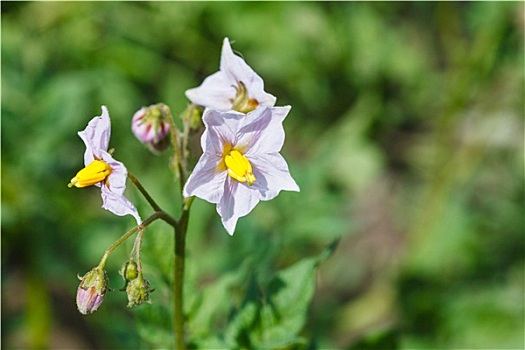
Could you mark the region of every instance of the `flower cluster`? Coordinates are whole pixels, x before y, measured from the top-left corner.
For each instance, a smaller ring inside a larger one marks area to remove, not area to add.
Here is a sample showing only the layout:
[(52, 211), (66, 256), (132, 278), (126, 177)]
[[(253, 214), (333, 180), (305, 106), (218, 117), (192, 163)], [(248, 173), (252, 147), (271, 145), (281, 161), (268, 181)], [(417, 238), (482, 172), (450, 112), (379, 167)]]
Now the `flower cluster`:
[(271, 200), (278, 195), (281, 190), (299, 191), (299, 188), (291, 176), (286, 161), (279, 153), (285, 140), (285, 135), (282, 123), (290, 110), (290, 106), (274, 107), (277, 98), (265, 92), (263, 80), (247, 65), (243, 59), (233, 54), (228, 38), (224, 38), (219, 71), (206, 78), (201, 86), (186, 91), (186, 96), (194, 103), (206, 108), (203, 115), (203, 121), (206, 128), (202, 136), (201, 143), (203, 153), (185, 185), (183, 192), (185, 197), (196, 196), (216, 205), (217, 210), (228, 233), (233, 235), (238, 219), (252, 211), (259, 201)]
[[(184, 239), (186, 233), (190, 198), (196, 196), (214, 204), (228, 234), (233, 235), (238, 219), (250, 213), (259, 202), (274, 199), (282, 190), (299, 191), (299, 187), (291, 176), (286, 162), (280, 153), (285, 140), (283, 122), (290, 110), (290, 106), (275, 107), (276, 97), (264, 91), (264, 82), (246, 63), (243, 59), (233, 53), (229, 40), (224, 38), (219, 71), (206, 78), (200, 86), (186, 91), (186, 95), (191, 102), (181, 116), (183, 131), (179, 131), (167, 106), (161, 103), (141, 108), (132, 117), (131, 129), (136, 138), (156, 154), (172, 144), (175, 154), (171, 161), (175, 174), (184, 182), (187, 170), (188, 152), (188, 137), (204, 124), (205, 128), (201, 138), (202, 155), (184, 184), (182, 192), (185, 215), (177, 221), (160, 208), (134, 176), (129, 174), (124, 164), (114, 159), (109, 146), (111, 131), (111, 123), (107, 107), (102, 105), (102, 114), (93, 118), (84, 130), (77, 133), (87, 147), (84, 154), (84, 167), (70, 180), (68, 187), (82, 188), (94, 185), (100, 189), (104, 208), (119, 216), (132, 215), (138, 224), (107, 249), (99, 265), (84, 275), (77, 291), (77, 307), (82, 314), (89, 314), (97, 310), (109, 289), (107, 274), (104, 268), (106, 260), (111, 252), (134, 233), (139, 230), (130, 258), (123, 266), (121, 272), (126, 284), (122, 289), (127, 295), (129, 308), (150, 301), (149, 294), (154, 291), (143, 276), (140, 253), (144, 228), (159, 217), (173, 226), (178, 240)], [(156, 212), (143, 221), (134, 205), (124, 195), (128, 176), (137, 187)], [(176, 286), (182, 290), (182, 262), (175, 258)], [(176, 324), (183, 324), (182, 309), (179, 301), (176, 305)], [(182, 326), (178, 326), (178, 338), (182, 338)]]

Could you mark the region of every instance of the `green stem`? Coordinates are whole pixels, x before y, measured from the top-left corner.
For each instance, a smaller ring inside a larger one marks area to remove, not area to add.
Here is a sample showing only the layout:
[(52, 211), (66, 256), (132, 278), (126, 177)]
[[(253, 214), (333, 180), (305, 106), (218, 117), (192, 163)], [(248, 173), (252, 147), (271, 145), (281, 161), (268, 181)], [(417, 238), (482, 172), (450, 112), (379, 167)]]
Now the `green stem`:
[(185, 349), (184, 334), (184, 325), (185, 321), (183, 311), (183, 298), (184, 276), (185, 254), (186, 237), (189, 218), (189, 210), (194, 197), (189, 198), (184, 200), (183, 212), (177, 226), (175, 226), (175, 245), (174, 290), (174, 329), (176, 345), (176, 349)]
[(138, 233), (133, 246), (130, 256), (130, 260), (134, 260), (135, 258), (137, 261), (138, 266), (140, 262), (140, 251), (142, 243), (143, 234), (145, 229), (139, 229), (139, 233)]
[(164, 114), (167, 118), (169, 126), (170, 136), (171, 143), (174, 149), (174, 160), (172, 160), (172, 166), (176, 176), (180, 179), (181, 194), (184, 183), (184, 170), (182, 165), (183, 163), (183, 156), (180, 143), (180, 139), (179, 130), (176, 126), (173, 117), (169, 108), (165, 105)]
[(154, 221), (160, 218), (165, 220), (166, 213), (162, 211), (157, 211), (142, 222), (142, 224), (134, 227), (122, 236), (106, 250), (104, 255), (99, 263), (98, 268), (103, 269), (104, 265), (105, 265), (106, 261), (111, 253), (126, 240), (142, 227), (143, 228), (147, 226)]

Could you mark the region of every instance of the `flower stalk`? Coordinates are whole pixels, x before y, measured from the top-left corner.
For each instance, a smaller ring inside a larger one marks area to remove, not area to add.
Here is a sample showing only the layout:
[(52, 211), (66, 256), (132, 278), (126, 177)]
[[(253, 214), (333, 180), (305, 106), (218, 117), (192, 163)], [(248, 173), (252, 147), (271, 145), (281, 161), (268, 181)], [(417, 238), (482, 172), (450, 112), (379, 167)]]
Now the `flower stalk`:
[(137, 225), (131, 229), (123, 235), (114, 243), (108, 248), (106, 250), (97, 268), (103, 269), (108, 258), (111, 253), (119, 246), (130, 237), (134, 234), (140, 229), (144, 229), (146, 227), (154, 221), (160, 218), (169, 223), (174, 219), (166, 213), (163, 210), (157, 211), (143, 221), (141, 225)]

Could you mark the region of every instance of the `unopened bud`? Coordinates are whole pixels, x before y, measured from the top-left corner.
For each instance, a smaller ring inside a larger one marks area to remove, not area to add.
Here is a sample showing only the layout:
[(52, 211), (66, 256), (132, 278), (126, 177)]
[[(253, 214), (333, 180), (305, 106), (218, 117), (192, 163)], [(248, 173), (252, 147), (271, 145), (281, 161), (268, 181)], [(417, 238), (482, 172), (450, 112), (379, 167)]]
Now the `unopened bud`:
[(152, 105), (148, 107), (143, 107), (135, 113), (132, 119), (132, 124), (131, 128), (133, 133), (139, 141), (146, 145), (152, 152), (157, 153), (166, 149), (169, 145), (169, 124), (166, 113), (170, 113), (168, 107), (161, 103), (160, 104)]
[(103, 270), (98, 268), (94, 268), (83, 276), (77, 291), (77, 298), (76, 296), (77, 308), (83, 315), (90, 314), (97, 310), (103, 301), (108, 289), (108, 281), (106, 272)]
[(138, 277), (138, 268), (136, 263), (132, 260), (131, 260), (124, 263), (120, 271), (119, 272), (123, 277), (126, 280), (126, 286), (128, 282)]

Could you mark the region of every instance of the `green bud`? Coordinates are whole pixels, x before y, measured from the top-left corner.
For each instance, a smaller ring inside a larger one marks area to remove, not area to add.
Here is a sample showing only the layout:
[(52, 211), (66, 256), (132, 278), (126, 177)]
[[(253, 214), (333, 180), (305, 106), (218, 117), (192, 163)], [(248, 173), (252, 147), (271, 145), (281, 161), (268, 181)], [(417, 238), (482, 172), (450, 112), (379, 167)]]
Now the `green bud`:
[(120, 271), (119, 270), (119, 274), (123, 276), (123, 277), (126, 282), (126, 286), (129, 281), (130, 281), (138, 277), (138, 267), (136, 263), (132, 260), (131, 260), (124, 263)]
[(136, 278), (128, 282), (126, 287), (126, 291), (128, 299), (128, 305), (126, 306), (131, 307), (139, 305), (145, 302), (152, 303), (149, 299), (149, 293), (155, 290), (149, 288), (149, 282), (141, 277), (143, 276), (141, 275)]

